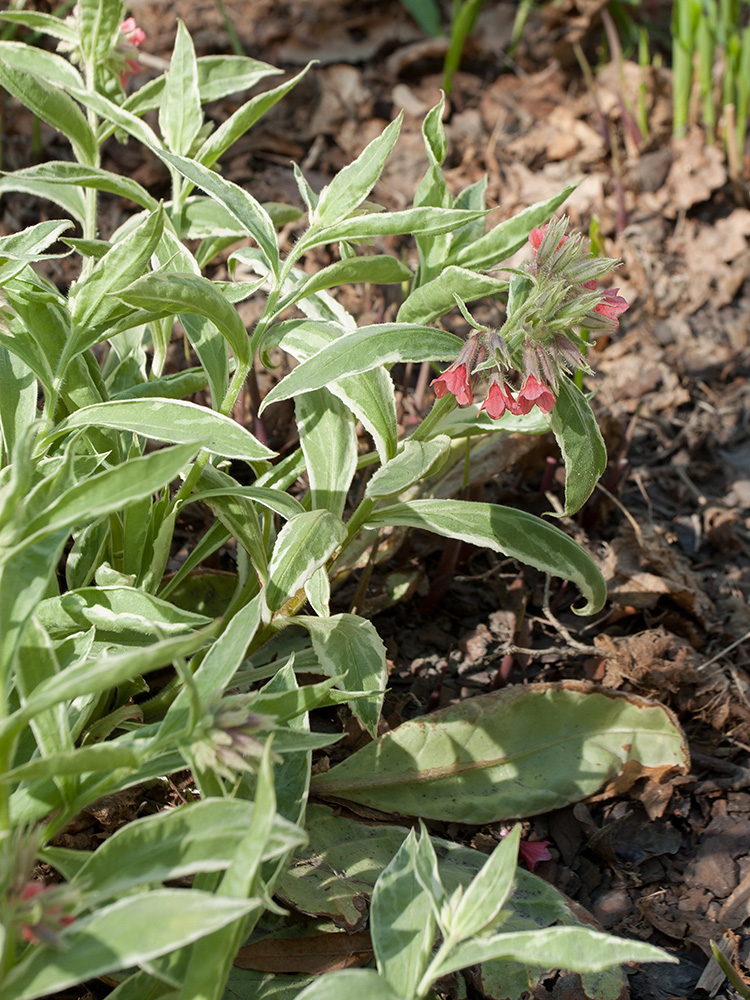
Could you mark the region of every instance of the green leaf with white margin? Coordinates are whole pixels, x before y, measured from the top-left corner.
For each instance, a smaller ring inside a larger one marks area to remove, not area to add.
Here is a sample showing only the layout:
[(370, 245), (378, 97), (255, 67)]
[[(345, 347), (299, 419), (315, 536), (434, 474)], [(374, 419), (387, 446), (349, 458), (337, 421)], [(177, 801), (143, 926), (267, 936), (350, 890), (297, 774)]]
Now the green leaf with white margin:
[(507, 295), (508, 282), (452, 265), (444, 268), (438, 276), (414, 289), (401, 305), (397, 317), (398, 321), (427, 324), (444, 315), (456, 308), (454, 294), (459, 295), (463, 301), (468, 302), (483, 298), (497, 298)]
[(475, 269), (493, 268), (516, 252), (527, 241), (530, 231), (535, 227), (542, 225), (549, 217), (573, 192), (578, 185), (574, 184), (567, 186), (554, 196), (544, 201), (536, 203), (506, 221), (499, 224), (474, 243), (449, 254), (445, 264), (454, 264), (464, 268)]
[(196, 446), (192, 444), (167, 448), (136, 458), (85, 479), (71, 487), (49, 504), (47, 508), (26, 525), (24, 539), (17, 545), (20, 549), (45, 536), (64, 528), (70, 529), (125, 507), (130, 503), (156, 492), (174, 480), (197, 452)]
[(678, 959), (661, 949), (643, 942), (618, 938), (586, 927), (553, 927), (513, 933), (498, 934), (465, 942), (457, 946), (435, 970), (436, 978), (469, 966), (490, 960), (503, 959), (539, 966), (541, 959), (546, 968), (559, 968), (579, 972), (594, 972), (627, 962), (669, 962), (677, 964)]
[(330, 617), (330, 597), (331, 593), (330, 580), (325, 567), (320, 567), (304, 585), (305, 593), (308, 601), (317, 615), (322, 618)]
[(451, 439), (446, 435), (437, 435), (426, 441), (405, 440), (397, 455), (376, 471), (367, 483), (366, 495), (372, 499), (378, 499), (399, 494), (431, 473), (438, 462), (451, 445)]
[[(267, 543), (259, 515), (254, 502), (257, 497), (245, 495), (244, 491), (232, 477), (208, 464), (204, 468), (197, 485), (199, 490), (198, 497), (202, 494), (218, 519), (236, 539), (249, 555), (260, 581), (264, 583), (267, 577), (268, 559), (266, 548)], [(268, 490), (278, 493), (280, 498), (285, 495), (279, 491)]]
[(166, 79), (166, 83), (162, 97), (159, 116), (159, 126), (167, 147), (171, 152), (186, 156), (189, 154), (203, 123), (203, 115), (199, 93), (196, 56), (192, 39), (183, 22), (178, 20), (177, 33)]
[(606, 585), (601, 572), (594, 561), (582, 547), (558, 528), (527, 512), (493, 504), (456, 500), (428, 500), (411, 501), (376, 510), (367, 521), (368, 526), (391, 525), (418, 528), (451, 538), (455, 538), (505, 554), (550, 575), (569, 580), (577, 585), (587, 601), (586, 606), (573, 610), (580, 615), (591, 615), (601, 610), (606, 600)]
[[(418, 187), (414, 197), (414, 207), (426, 206), (442, 208), (453, 208), (453, 198), (448, 190), (446, 180), (441, 166), (445, 159), (447, 151), (447, 142), (442, 120), (445, 104), (445, 95), (443, 94), (439, 103), (428, 112), (423, 122), (422, 132), (429, 163), (428, 168)], [(452, 232), (435, 236), (417, 236), (416, 241), (419, 254), (419, 267), (415, 284), (420, 286), (429, 283), (439, 275), (443, 268), (452, 239)]]
[[(8, 47), (20, 43), (0, 42), (0, 84), (38, 117), (68, 138), (79, 161), (86, 164), (93, 164), (99, 154), (96, 138), (88, 122), (78, 106), (69, 96), (55, 86), (13, 66), (7, 59), (9, 52)], [(52, 55), (35, 48), (35, 55)]]
[[(396, 454), (398, 443), (398, 432), (393, 382), (384, 366), (376, 366), (366, 373), (349, 376), (327, 383), (327, 389), (344, 403), (362, 423), (372, 438), (381, 461), (386, 462)], [(305, 361), (334, 341), (348, 335), (347, 330), (333, 321), (291, 320), (272, 327), (266, 345), (273, 341), (299, 361)]]
[[(282, 70), (250, 57), (226, 55), (202, 56), (197, 59), (198, 81), (201, 104), (219, 100), (231, 94), (250, 89), (266, 76), (281, 74)], [(139, 115), (159, 107), (165, 85), (165, 74), (144, 84), (126, 99), (123, 106), (131, 113)]]
[(33, 372), (22, 359), (11, 353), (5, 347), (0, 345), (0, 429), (5, 455), (5, 465), (9, 462), (16, 443), (37, 417), (37, 404), (38, 390), (36, 377)]
[(362, 242), (381, 236), (408, 234), (440, 234), (452, 231), (484, 216), (484, 212), (428, 207), (423, 207), (388, 213), (369, 213), (353, 216), (321, 229), (311, 228), (301, 238), (296, 251), (299, 255), (316, 246), (341, 241)]
[(137, 588), (119, 585), (86, 587), (41, 601), (35, 613), (39, 622), (54, 639), (61, 639), (70, 634), (88, 630), (92, 625), (96, 627), (98, 635), (107, 636), (114, 643), (127, 642), (128, 634), (162, 637), (179, 634), (205, 626), (211, 620), (205, 616), (181, 609)]
[[(74, 739), (71, 729), (71, 722), (66, 706), (58, 705), (34, 716), (29, 722), (40, 755), (20, 767), (41, 767), (41, 777), (52, 777), (64, 801), (69, 804), (75, 793), (75, 784), (71, 782), (63, 767), (59, 767), (59, 755), (65, 757), (74, 751)], [(41, 625), (37, 616), (33, 615), (23, 631), (15, 665), (15, 682), (17, 694), (22, 703), (38, 684), (60, 672), (60, 664), (48, 632)], [(32, 779), (35, 774), (19, 774), (19, 768), (13, 768), (2, 775), (4, 783)], [(49, 759), (56, 756), (58, 760), (54, 762)], [(17, 760), (25, 759), (17, 756)]]
[[(82, 85), (78, 86), (67, 83), (65, 89), (80, 103), (94, 111), (102, 118), (156, 151), (162, 150), (162, 142), (148, 124), (130, 112), (124, 107), (119, 106), (100, 93), (86, 90)], [(104, 136), (100, 134), (99, 138), (103, 141)]]
[(299, 300), (322, 290), (348, 283), (364, 282), (376, 284), (402, 283), (410, 280), (413, 276), (411, 270), (394, 257), (387, 255), (368, 256), (347, 258), (333, 263), (299, 281), (289, 293), (283, 296), (274, 311), (274, 315), (278, 315), (291, 305)]
[(62, 951), (44, 945), (28, 950), (24, 957), (0, 983), (4, 995), (19, 1000), (35, 1000), (87, 980), (150, 960), (196, 941), (265, 906), (260, 898), (230, 898), (196, 890), (160, 889), (129, 896), (74, 922), (60, 932)]
[(0, 262), (10, 261), (31, 262), (52, 257), (60, 257), (62, 254), (45, 254), (43, 251), (59, 238), (61, 234), (71, 228), (73, 224), (68, 220), (52, 220), (36, 224), (18, 232), (0, 238)]
[(192, 692), (183, 686), (169, 708), (160, 727), (158, 737), (166, 743), (187, 726), (191, 710), (191, 697), (197, 696), (204, 704), (224, 691), (244, 660), (247, 649), (260, 624), (260, 597), (258, 596), (237, 612), (219, 637), (212, 645), (193, 674)]
[[(456, 197), (454, 201), (454, 207), (462, 209), (480, 211), (486, 210), (486, 198), (487, 176), (483, 175), (479, 180), (463, 189)], [(454, 255), (484, 236), (485, 232), (485, 219), (477, 219), (476, 221), (455, 231), (452, 235), (451, 246)]]
[(19, 71), (56, 88), (65, 88), (70, 85), (75, 86), (83, 86), (83, 81), (80, 73), (70, 61), (55, 53), (49, 52), (39, 47), (13, 41), (1, 41), (0, 46), (0, 63)]
[[(342, 970), (318, 976), (312, 983), (296, 995), (296, 1000), (350, 1000), (354, 997), (361, 997), (370, 1000), (404, 1000), (403, 993), (395, 989), (373, 969), (356, 969), (342, 969)], [(276, 1000), (275, 994), (268, 1000)], [(278, 1000), (288, 1000), (285, 996)]]
[(465, 823), (484, 824), (519, 816), (540, 814), (592, 796), (631, 762), (638, 774), (673, 769), (685, 772), (690, 764), (684, 737), (668, 709), (633, 695), (598, 690), (582, 684), (511, 686), (498, 692), (473, 698), (399, 726), (311, 781), (314, 793), (353, 801), (383, 811)]
[(217, 129), (209, 135), (196, 154), (196, 159), (205, 166), (210, 167), (272, 107), (292, 89), (307, 73), (313, 63), (311, 62), (299, 73), (278, 87), (255, 96), (240, 107), (221, 123)]
[[(300, 751), (283, 753), (282, 758), (274, 763), (274, 786), (277, 798), (277, 808), (279, 815), (293, 823), (298, 823), (303, 827), (308, 798), (312, 756), (311, 750), (305, 749)], [(271, 694), (299, 690), (293, 666), (292, 657), (286, 664), (280, 668), (263, 688), (264, 693)], [(289, 730), (301, 734), (303, 741), (310, 733), (309, 712), (302, 712), (288, 720)], [(279, 735), (277, 731), (274, 735), (274, 747), (277, 751)]]
[(346, 537), (346, 530), (341, 520), (325, 510), (303, 512), (289, 520), (279, 533), (269, 565), (269, 577), (264, 591), (267, 607), (272, 612), (278, 611), (312, 576), (335, 553)]
[[(264, 888), (260, 875), (261, 862), (267, 854), (267, 845), (276, 821), (276, 799), (271, 761), (271, 739), (265, 743), (257, 771), (252, 819), (217, 890), (217, 898), (235, 898), (244, 899)], [(179, 995), (180, 1000), (194, 1000), (197, 996), (208, 1000), (220, 1000), (224, 986), (237, 951), (252, 929), (260, 914), (259, 910), (250, 921), (239, 919), (235, 924), (202, 939), (190, 948), (187, 969)], [(304, 833), (300, 829), (298, 843), (304, 842)], [(292, 843), (286, 852), (289, 857), (295, 847)], [(273, 893), (275, 887), (272, 883), (268, 887), (269, 895)], [(267, 905), (264, 899), (263, 908)]]
[(161, 206), (154, 212), (149, 214), (140, 226), (115, 244), (95, 267), (93, 271), (74, 285), (70, 298), (72, 319), (77, 328), (74, 335), (75, 353), (79, 353), (103, 339), (102, 326), (119, 312), (126, 311), (113, 295), (117, 295), (132, 282), (143, 274), (160, 239), (164, 223), (163, 210)]
[(0, 722), (0, 733), (4, 735), (18, 731), (32, 718), (41, 711), (63, 702), (114, 688), (132, 679), (163, 667), (182, 657), (191, 655), (205, 644), (215, 629), (213, 625), (199, 632), (165, 639), (142, 648), (136, 648), (76, 664), (65, 669), (59, 674), (40, 683), (23, 706)]
[(118, 768), (126, 768), (133, 771), (137, 770), (142, 760), (132, 747), (119, 746), (115, 740), (104, 743), (95, 744), (69, 750), (52, 753), (31, 760), (0, 775), (0, 784), (13, 783), (48, 778), (53, 775), (56, 784), (60, 790), (63, 801), (69, 803), (73, 795), (66, 794), (64, 781), (86, 774), (88, 776), (100, 770), (109, 773)]
[(0, 191), (4, 182), (19, 184), (28, 182), (43, 183), (53, 188), (73, 185), (105, 191), (133, 201), (138, 205), (151, 211), (158, 209), (158, 202), (134, 179), (102, 168), (64, 161), (50, 161), (14, 172), (5, 176), (0, 183)]
[(378, 179), (383, 169), (385, 162), (397, 139), (403, 119), (403, 110), (397, 118), (386, 127), (380, 136), (370, 142), (356, 159), (338, 172), (331, 182), (321, 192), (313, 216), (311, 230), (329, 227), (348, 217), (365, 199)]
[(71, 45), (78, 45), (78, 32), (65, 20), (55, 15), (34, 11), (16, 10), (0, 12), (0, 21), (16, 24), (20, 24), (33, 30), (42, 32), (47, 35), (66, 42)]
[(48, 182), (25, 176), (25, 170), (21, 170), (0, 176), (0, 195), (6, 194), (10, 192), (19, 192), (48, 200), (60, 207), (82, 226), (85, 218), (85, 200), (83, 191), (76, 187), (65, 186)]
[[(214, 489), (206, 490), (202, 489), (190, 495), (189, 502), (209, 502), (222, 498), (234, 498), (251, 500), (272, 511), (287, 520), (299, 514), (304, 512), (304, 507), (293, 497), (277, 489), (255, 486), (240, 486), (227, 475), (226, 479), (230, 481), (233, 485), (220, 486)], [(212, 471), (208, 474), (215, 482), (217, 477), (226, 475), (211, 467)], [(199, 484), (203, 486), (207, 479), (205, 468)]]
[(371, 735), (375, 738), (388, 676), (385, 647), (372, 623), (354, 614), (339, 614), (324, 618), (318, 618), (310, 616), (295, 616), (294, 623), (304, 626), (310, 634), (314, 651), (324, 673), (331, 678), (346, 672), (346, 676), (335, 686), (344, 691), (367, 691), (373, 693), (370, 699), (353, 701), (350, 707)]
[(296, 368), (271, 390), (262, 403), (261, 412), (270, 403), (290, 398), (298, 393), (324, 387), (339, 379), (401, 361), (454, 360), (464, 342), (455, 335), (430, 327), (396, 323), (367, 326), (334, 341)]
[(559, 382), (555, 405), (549, 416), (550, 425), (563, 455), (566, 473), (565, 486), (565, 509), (560, 516), (569, 516), (581, 508), (593, 491), (598, 480), (606, 468), (607, 458), (606, 447), (590, 404), (579, 388), (568, 378), (562, 377)]
[[(213, 798), (131, 821), (119, 829), (101, 845), (103, 850), (92, 853), (73, 879), (75, 888), (100, 900), (122, 893), (139, 885), (184, 877), (195, 872), (211, 872), (225, 870), (232, 861), (235, 849), (247, 832), (253, 816), (253, 803), (242, 800)], [(274, 822), (265, 855), (271, 858), (287, 845), (297, 845), (300, 841), (299, 829), (277, 817)]]
[(467, 940), (482, 932), (496, 922), (513, 888), (521, 829), (518, 824), (497, 845), (483, 867), (465, 891), (449, 922), (449, 934), (455, 940)]
[(75, 429), (90, 426), (111, 428), (134, 433), (150, 439), (176, 444), (195, 444), (216, 455), (252, 462), (271, 459), (276, 453), (265, 446), (232, 418), (185, 400), (151, 399), (113, 401), (82, 408), (56, 426), (46, 441), (50, 441)]
[(249, 339), (244, 324), (235, 309), (213, 285), (211, 281), (197, 274), (150, 273), (136, 280), (128, 287), (117, 292), (117, 297), (128, 305), (148, 310), (156, 317), (164, 317), (185, 312), (205, 317), (216, 325), (228, 342), (236, 359), (244, 366), (250, 366)]
[(119, 27), (123, 20), (124, 12), (124, 4), (119, 0), (77, 0), (76, 15), (79, 27), (80, 44), (84, 60), (95, 62), (102, 62), (109, 53), (119, 33)]
[(338, 398), (326, 389), (322, 388), (312, 392), (301, 393), (295, 397), (295, 417), (309, 479), (311, 506), (313, 510), (326, 509), (339, 518), (343, 515), (347, 494), (357, 467), (358, 447), (354, 415)]
[[(226, 395), (229, 382), (229, 353), (226, 339), (209, 317), (182, 312), (179, 317), (186, 335), (208, 379), (212, 408), (218, 411)], [(162, 234), (162, 239), (156, 249), (155, 256), (162, 274), (180, 273), (200, 275), (200, 269), (194, 257), (174, 234), (168, 226)], [(216, 283), (212, 282), (215, 292), (218, 288)], [(163, 356), (166, 360), (166, 343)]]
[(278, 277), (280, 263), (276, 233), (272, 222), (268, 214), (262, 206), (250, 193), (194, 160), (155, 147), (153, 151), (169, 166), (173, 167), (184, 177), (223, 204), (242, 226), (243, 232), (255, 239), (263, 255), (274, 276)]
[(370, 907), (370, 930), (379, 973), (403, 997), (412, 998), (429, 962), (436, 932), (436, 925), (429, 895), (422, 886), (416, 876), (417, 835), (412, 829), (391, 862), (381, 873), (374, 886)]

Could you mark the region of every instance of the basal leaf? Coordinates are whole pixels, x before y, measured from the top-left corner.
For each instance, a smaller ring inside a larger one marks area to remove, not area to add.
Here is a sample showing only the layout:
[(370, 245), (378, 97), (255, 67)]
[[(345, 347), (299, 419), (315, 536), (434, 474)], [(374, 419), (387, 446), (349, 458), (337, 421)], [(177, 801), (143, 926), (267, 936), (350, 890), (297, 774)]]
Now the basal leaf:
[(350, 800), (384, 811), (444, 820), (479, 824), (546, 812), (593, 795), (629, 761), (637, 774), (671, 767), (682, 771), (689, 765), (683, 735), (665, 707), (633, 696), (587, 689), (585, 685), (555, 685), (533, 684), (464, 700), (455, 706), (403, 724), (326, 772), (311, 779), (313, 792)]

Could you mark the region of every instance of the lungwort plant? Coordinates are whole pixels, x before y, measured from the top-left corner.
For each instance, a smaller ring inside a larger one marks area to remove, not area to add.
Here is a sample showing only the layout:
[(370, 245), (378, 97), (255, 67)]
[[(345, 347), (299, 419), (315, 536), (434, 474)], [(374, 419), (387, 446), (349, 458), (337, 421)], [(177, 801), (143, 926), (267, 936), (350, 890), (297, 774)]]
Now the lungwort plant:
[[(517, 834), (511, 834), (491, 857), (391, 825), (366, 827), (308, 799), (311, 792), (393, 814), (480, 824), (540, 813), (598, 792), (623, 769), (639, 775), (686, 767), (683, 737), (664, 708), (641, 700), (573, 685), (534, 685), (488, 694), (377, 735), (387, 673), (384, 647), (372, 622), (353, 613), (330, 613), (331, 583), (367, 564), (388, 532), (422, 529), (498, 551), (577, 586), (584, 615), (605, 603), (605, 584), (593, 559), (553, 523), (514, 509), (444, 496), (445, 471), (486, 435), (553, 430), (565, 460), (567, 513), (585, 502), (605, 464), (604, 446), (587, 400), (569, 375), (584, 362), (581, 331), (615, 326), (624, 302), (596, 284), (614, 262), (589, 257), (584, 242), (548, 220), (569, 190), (485, 232), (484, 183), (451, 198), (441, 168), (447, 151), (439, 104), (423, 127), (429, 166), (410, 209), (378, 213), (365, 203), (399, 134), (397, 119), (318, 194), (295, 170), (308, 217), (293, 248), (281, 256), (275, 227), (299, 212), (259, 201), (220, 174), (221, 156), (307, 72), (249, 98), (217, 128), (203, 116), (203, 104), (248, 89), (279, 71), (249, 57), (196, 57), (191, 38), (180, 24), (169, 70), (131, 92), (142, 35), (117, 0), (82, 0), (68, 20), (18, 9), (1, 17), (58, 40), (58, 52), (0, 42), (0, 84), (69, 141), (72, 156), (1, 176), (4, 197), (40, 197), (59, 206), (61, 217), (1, 238), (0, 415), (0, 993), (5, 1000), (31, 1000), (105, 974), (117, 980), (114, 1000), (292, 997), (308, 985), (310, 976), (264, 976), (247, 948), (279, 936), (309, 951), (374, 954), (375, 968), (340, 972), (307, 987), (307, 996), (425, 997), (440, 976), (479, 965), (487, 996), (517, 997), (551, 964), (582, 971), (591, 997), (618, 994), (621, 961), (666, 959), (648, 944), (616, 940), (582, 925), (563, 897), (533, 874), (516, 868)], [(192, 802), (126, 824), (93, 852), (55, 846), (55, 836), (98, 799), (186, 768), (195, 777)], [(282, 458), (231, 416), (257, 356), (265, 360), (276, 347), (300, 362), (263, 401), (293, 400), (300, 443)], [(434, 382), (438, 403), (409, 437), (399, 438), (391, 366), (398, 362), (451, 362)], [(358, 753), (311, 779), (311, 753), (338, 738), (310, 729), (311, 708), (346, 705), (374, 740)], [(169, 169), (171, 195), (161, 204), (133, 179), (102, 168), (101, 149), (109, 139), (141, 143)], [(396, 283), (406, 290), (396, 321), (359, 327), (328, 289), (352, 282)], [(451, 310), (484, 297), (507, 301), (507, 321), (499, 332), (477, 328), (467, 343), (435, 324)], [(200, 503), (211, 522), (173, 574), (165, 575), (180, 512)], [(102, 192), (130, 200), (137, 209), (116, 232), (100, 232)], [(371, 248), (393, 234), (413, 234), (418, 253), (417, 270)], [(535, 254), (531, 265), (505, 279), (489, 273), (530, 239)], [(78, 262), (71, 287), (58, 288), (47, 260), (69, 254)], [(195, 365), (167, 373), (167, 348), (177, 330)], [(311, 274), (301, 268), (307, 252), (331, 244), (339, 258)], [(241, 243), (228, 258), (233, 281), (212, 280), (203, 273), (217, 254)], [(204, 564), (218, 550), (235, 553), (235, 572), (216, 574)], [(236, 306), (253, 298), (259, 320), (248, 332)], [(472, 398), (482, 376), (491, 384), (481, 413)], [(54, 867), (61, 881), (48, 885), (38, 876), (40, 861)], [(373, 444), (358, 448), (358, 421)]]

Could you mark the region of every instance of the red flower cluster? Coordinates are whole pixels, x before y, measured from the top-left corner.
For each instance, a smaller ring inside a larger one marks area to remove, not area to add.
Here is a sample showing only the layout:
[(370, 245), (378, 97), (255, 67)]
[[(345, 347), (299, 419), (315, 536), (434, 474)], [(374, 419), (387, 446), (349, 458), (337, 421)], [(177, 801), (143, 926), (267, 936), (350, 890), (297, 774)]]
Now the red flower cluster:
[[(590, 257), (587, 240), (579, 235), (565, 233), (567, 219), (532, 229), (529, 237), (535, 260), (526, 269), (532, 280), (531, 287), (512, 308), (501, 331), (481, 330), (469, 337), (455, 362), (431, 383), (437, 398), (452, 394), (460, 407), (471, 405), (476, 381), (489, 368), (489, 391), (479, 410), (485, 410), (492, 419), (499, 419), (507, 411), (515, 415), (526, 415), (536, 406), (545, 415), (554, 408), (559, 380), (563, 372), (577, 368), (588, 369), (585, 359), (587, 341), (575, 330), (603, 332), (615, 330), (628, 304), (618, 293), (619, 289), (599, 290), (597, 279), (608, 273), (618, 265), (616, 260)], [(506, 382), (506, 369), (516, 369), (523, 377), (523, 387), (514, 396)], [(485, 361), (489, 357), (494, 360), (496, 368)]]

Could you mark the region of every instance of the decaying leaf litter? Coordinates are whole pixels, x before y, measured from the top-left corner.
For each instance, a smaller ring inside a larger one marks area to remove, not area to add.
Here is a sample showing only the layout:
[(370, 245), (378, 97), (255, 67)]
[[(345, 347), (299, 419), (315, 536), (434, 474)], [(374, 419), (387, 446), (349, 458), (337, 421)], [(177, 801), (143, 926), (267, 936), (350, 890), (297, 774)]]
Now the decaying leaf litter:
[[(750, 966), (750, 855), (748, 846), (750, 715), (745, 637), (748, 633), (750, 450), (747, 428), (750, 294), (750, 212), (729, 183), (724, 156), (694, 128), (683, 140), (672, 140), (669, 75), (614, 60), (587, 87), (574, 55), (578, 43), (595, 65), (603, 34), (599, 2), (569, 1), (532, 19), (511, 64), (504, 62), (515, 4), (486, 4), (455, 80), (447, 123), (450, 179), (457, 191), (488, 173), (488, 197), (501, 218), (580, 180), (564, 209), (584, 232), (596, 216), (609, 250), (625, 260), (617, 279), (631, 306), (614, 338), (594, 351), (596, 404), (610, 453), (601, 488), (567, 530), (599, 558), (612, 598), (604, 618), (580, 621), (570, 614), (570, 591), (497, 555), (421, 535), (405, 541), (397, 529), (383, 540), (384, 562), (376, 567), (359, 613), (377, 618), (392, 666), (384, 729), (472, 696), (503, 697), (507, 683), (553, 682), (572, 697), (582, 680), (666, 705), (683, 724), (693, 758), (689, 774), (624, 772), (605, 795), (531, 818), (527, 832), (533, 840), (550, 840), (552, 857), (536, 869), (611, 932), (662, 944), (681, 957), (680, 967), (647, 966), (630, 979), (631, 996), (646, 998), (691, 993), (710, 955), (709, 942), (724, 935), (746, 975)], [(373, 196), (389, 209), (408, 205), (425, 166), (420, 122), (438, 98), (443, 43), (425, 39), (398, 4), (362, 6), (321, 0), (285, 4), (237, 2), (225, 5), (248, 53), (293, 71), (314, 57), (320, 66), (241, 144), (224, 166), (224, 174), (269, 201), (298, 203), (289, 163), (294, 158), (319, 187), (375, 137), (401, 107), (407, 112), (402, 136)], [(509, 437), (472, 453), (467, 497), (518, 505), (535, 514), (561, 507), (563, 498), (553, 440)], [(200, 52), (227, 51), (227, 36), (213, 3), (132, 4), (154, 57), (169, 51), (177, 17), (185, 19)], [(158, 807), (147, 790), (119, 795), (60, 836), (60, 845), (92, 846), (134, 816)], [(491, 850), (500, 835), (502, 822), (464, 828), (465, 804), (458, 799), (454, 824), (433, 823), (432, 830), (450, 842)], [(158, 197), (165, 169), (131, 143), (106, 165), (136, 178)], [(377, 295), (349, 287), (345, 303), (361, 325), (396, 313), (397, 288)], [(22, 112), (12, 108), (5, 123), (4, 170), (28, 165), (30, 125)], [(279, 450), (295, 440), (291, 406), (282, 402), (264, 413), (265, 441)], [(403, 373), (402, 425), (417, 422), (426, 381), (416, 370)], [(39, 220), (37, 205), (3, 199), (5, 232)], [(644, 83), (648, 106), (649, 138), (636, 141), (629, 116)], [(578, 979), (562, 976), (542, 983), (539, 996), (585, 996)], [(330, 752), (331, 764), (349, 758), (364, 743), (358, 724), (349, 724), (346, 740)], [(367, 879), (347, 899), (346, 928), (360, 932), (354, 914), (366, 910)], [(285, 884), (280, 897), (305, 912), (319, 912)], [(130, 206), (111, 200), (111, 228), (121, 224)], [(345, 580), (339, 593), (342, 608), (351, 605), (355, 581)], [(176, 776), (170, 800), (183, 802), (188, 787)], [(186, 519), (180, 528), (187, 543), (202, 526)], [(42, 129), (45, 154), (53, 151), (58, 138)], [(460, 480), (441, 484), (447, 497), (461, 489)], [(263, 392), (279, 377), (260, 371)], [(493, 305), (477, 318), (497, 322)], [(346, 949), (368, 951), (358, 936)], [(324, 789), (326, 760), (320, 761), (319, 786)], [(216, 120), (233, 109), (218, 105)]]

